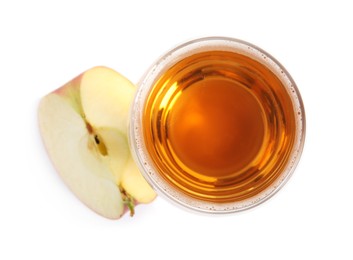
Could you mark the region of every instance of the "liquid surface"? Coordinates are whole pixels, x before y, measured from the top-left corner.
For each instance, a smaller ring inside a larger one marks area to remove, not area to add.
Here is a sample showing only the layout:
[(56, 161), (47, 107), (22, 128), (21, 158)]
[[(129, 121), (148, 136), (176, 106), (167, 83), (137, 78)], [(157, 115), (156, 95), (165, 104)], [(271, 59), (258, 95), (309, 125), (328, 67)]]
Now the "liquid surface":
[(211, 79), (206, 80), (195, 83), (191, 88), (187, 88), (184, 92), (176, 101), (170, 114), (169, 133), (170, 144), (178, 158), (190, 169), (204, 175), (217, 178), (229, 175), (240, 170), (248, 165), (256, 156), (262, 146), (264, 134), (264, 123), (261, 106), (255, 97), (245, 88), (227, 80), (217, 79)]
[(295, 118), (291, 99), (286, 89), (278, 78), (262, 64), (248, 57), (235, 53), (223, 51), (208, 51), (189, 56), (176, 64), (162, 74), (151, 90), (144, 106), (143, 124), (145, 144), (151, 158), (160, 175), (172, 186), (189, 196), (202, 200), (220, 203), (238, 201), (254, 196), (268, 187), (280, 176), (292, 150), (295, 137)]

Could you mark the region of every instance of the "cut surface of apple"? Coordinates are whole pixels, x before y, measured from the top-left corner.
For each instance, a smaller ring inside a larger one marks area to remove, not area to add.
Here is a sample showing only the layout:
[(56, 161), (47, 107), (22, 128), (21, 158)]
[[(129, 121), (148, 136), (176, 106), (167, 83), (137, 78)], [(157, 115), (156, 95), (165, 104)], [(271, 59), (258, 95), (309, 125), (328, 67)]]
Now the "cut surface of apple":
[(83, 203), (102, 216), (112, 219), (118, 219), (129, 209), (132, 216), (134, 212), (134, 206), (139, 203), (150, 203), (156, 196), (154, 190), (150, 187), (140, 173), (131, 156), (127, 138), (127, 128), (130, 106), (132, 102), (136, 87), (127, 79), (113, 70), (105, 67), (95, 67), (85, 72), (62, 87), (43, 97), (39, 105), (38, 114), (39, 125), (42, 138), (48, 153), (56, 169), (64, 181)]

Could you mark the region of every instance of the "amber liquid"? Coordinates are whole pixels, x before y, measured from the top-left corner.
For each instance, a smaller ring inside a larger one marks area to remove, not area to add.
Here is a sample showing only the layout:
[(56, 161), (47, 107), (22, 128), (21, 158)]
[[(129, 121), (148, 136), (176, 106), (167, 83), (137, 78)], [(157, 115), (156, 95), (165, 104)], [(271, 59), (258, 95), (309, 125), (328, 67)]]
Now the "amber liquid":
[(292, 150), (295, 137), (295, 119), (292, 102), (288, 90), (273, 72), (261, 63), (243, 55), (225, 51), (207, 51), (190, 56), (180, 61), (162, 74), (153, 87), (144, 106), (143, 125), (145, 142), (149, 155), (161, 176), (171, 185), (185, 194), (200, 200), (220, 203), (239, 201), (255, 196), (275, 182), (281, 175)]

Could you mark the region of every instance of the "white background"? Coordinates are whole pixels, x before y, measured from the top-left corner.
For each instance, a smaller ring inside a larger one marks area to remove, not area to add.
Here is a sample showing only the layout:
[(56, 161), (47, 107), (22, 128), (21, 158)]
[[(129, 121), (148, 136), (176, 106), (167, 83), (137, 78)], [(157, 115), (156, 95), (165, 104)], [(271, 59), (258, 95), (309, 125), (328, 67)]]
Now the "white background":
[[(353, 259), (353, 169), (353, 137), (353, 91), (353, 8), (348, 1), (244, 1), (140, 1), (37, 1), (0, 1), (0, 148), (0, 259), (207, 259), (322, 259)], [(243, 39), (261, 47), (278, 59), (293, 76), (302, 94), (307, 114), (307, 139), (301, 162), (289, 183), (272, 199), (258, 208), (240, 214), (216, 217), (193, 214), (178, 208), (158, 197), (151, 205), (137, 207), (135, 217), (131, 218), (127, 215), (117, 221), (104, 219), (85, 207), (65, 186), (54, 170), (45, 152), (38, 132), (36, 111), (40, 98), (89, 68), (98, 65), (110, 66), (136, 83), (153, 61), (166, 51), (180, 43), (193, 38), (214, 35), (227, 36)]]

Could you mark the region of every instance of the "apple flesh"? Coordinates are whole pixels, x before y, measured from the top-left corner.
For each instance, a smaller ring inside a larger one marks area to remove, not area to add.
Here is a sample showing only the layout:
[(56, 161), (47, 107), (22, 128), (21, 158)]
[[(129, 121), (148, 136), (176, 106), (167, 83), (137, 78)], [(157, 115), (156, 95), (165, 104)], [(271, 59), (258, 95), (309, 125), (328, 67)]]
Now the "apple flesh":
[(110, 219), (119, 219), (126, 211), (130, 210), (130, 215), (134, 215), (134, 206), (139, 203), (149, 203), (157, 196), (142, 176), (132, 158), (127, 140), (128, 116), (136, 87), (127, 79), (113, 70), (105, 67), (95, 67), (85, 72), (62, 87), (42, 98), (39, 105), (38, 114), (39, 125), (42, 138), (48, 153), (55, 167), (68, 187), (73, 191), (82, 202), (99, 214)]

